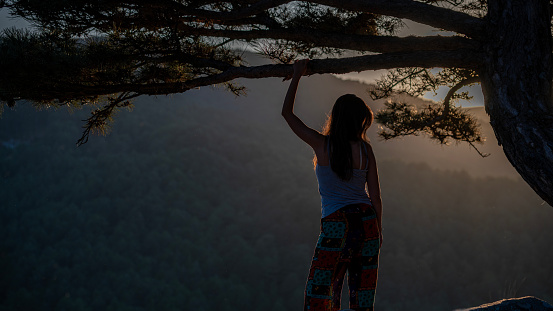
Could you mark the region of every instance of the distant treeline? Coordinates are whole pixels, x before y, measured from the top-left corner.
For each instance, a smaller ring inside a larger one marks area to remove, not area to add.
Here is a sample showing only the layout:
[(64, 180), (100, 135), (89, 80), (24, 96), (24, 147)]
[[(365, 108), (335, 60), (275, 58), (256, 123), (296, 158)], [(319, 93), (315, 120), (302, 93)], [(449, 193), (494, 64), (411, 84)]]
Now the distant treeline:
[[(35, 112), (24, 107), (15, 112), (8, 110), (0, 121), (0, 142), (11, 142), (0, 145), (0, 310), (134, 310), (298, 310), (302, 308), (304, 283), (319, 230), (320, 204), (309, 150), (282, 125), (264, 123), (230, 109), (222, 113), (218, 107), (190, 104), (165, 106), (150, 102), (117, 117), (113, 135), (92, 138), (86, 146), (76, 148), (74, 143), (78, 137), (79, 117), (64, 118), (61, 113)], [(381, 253), (376, 305), (379, 310), (445, 310), (472, 306), (506, 297), (531, 295), (553, 302), (553, 228), (553, 208), (543, 203), (524, 182), (497, 178), (475, 179), (462, 172), (434, 171), (425, 164), (414, 165), (379, 159), (384, 206), (384, 241)]]

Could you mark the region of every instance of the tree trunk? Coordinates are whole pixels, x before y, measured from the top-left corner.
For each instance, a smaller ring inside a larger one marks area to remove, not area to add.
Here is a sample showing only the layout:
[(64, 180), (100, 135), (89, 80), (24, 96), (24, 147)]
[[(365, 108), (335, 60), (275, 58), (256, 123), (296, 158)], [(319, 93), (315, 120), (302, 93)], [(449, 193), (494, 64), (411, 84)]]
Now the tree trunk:
[(484, 67), (480, 69), (487, 113), (490, 115), (490, 121), (498, 141), (502, 145), (507, 158), (525, 180), (549, 205), (553, 206), (553, 114), (551, 94), (552, 72), (552, 63), (551, 56), (552, 50), (550, 5), (548, 0), (488, 0), (489, 10), (486, 29), (488, 41), (484, 43), (485, 56)]

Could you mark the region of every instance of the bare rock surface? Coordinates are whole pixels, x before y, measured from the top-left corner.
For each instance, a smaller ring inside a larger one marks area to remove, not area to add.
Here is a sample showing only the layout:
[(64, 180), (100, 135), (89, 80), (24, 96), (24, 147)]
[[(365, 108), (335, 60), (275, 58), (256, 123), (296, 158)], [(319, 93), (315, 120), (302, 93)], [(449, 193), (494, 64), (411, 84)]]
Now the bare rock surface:
[(535, 297), (528, 296), (526, 297), (518, 298), (506, 299), (472, 308), (464, 309), (458, 309), (454, 311), (531, 311), (553, 311), (553, 306), (546, 302)]

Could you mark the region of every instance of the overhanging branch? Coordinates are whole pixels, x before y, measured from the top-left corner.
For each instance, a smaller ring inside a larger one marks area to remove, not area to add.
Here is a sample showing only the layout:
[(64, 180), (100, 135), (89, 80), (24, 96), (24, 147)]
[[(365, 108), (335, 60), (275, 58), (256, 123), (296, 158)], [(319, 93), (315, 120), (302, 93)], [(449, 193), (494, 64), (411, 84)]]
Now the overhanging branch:
[(248, 40), (261, 39), (279, 39), (302, 42), (309, 42), (315, 46), (354, 50), (359, 51), (368, 51), (380, 53), (391, 53), (416, 50), (421, 51), (429, 50), (437, 51), (441, 50), (478, 49), (478, 43), (473, 40), (461, 37), (451, 37), (437, 36), (417, 37), (413, 36), (407, 37), (381, 36), (346, 34), (325, 32), (314, 29), (289, 29), (249, 30), (245, 31), (216, 29), (195, 28), (187, 25), (181, 25), (178, 30), (187, 35), (196, 35)]
[(403, 18), (434, 27), (451, 31), (477, 38), (481, 37), (483, 33), (484, 22), (480, 19), (461, 12), (411, 0), (313, 0), (312, 2), (349, 10), (374, 13)]
[[(445, 8), (432, 5), (411, 0), (313, 0), (308, 2), (326, 5), (347, 10), (363, 12), (367, 12), (408, 19), (437, 28), (444, 29), (467, 35), (476, 38), (480, 36), (484, 24), (482, 20), (464, 13)], [(162, 6), (166, 6), (165, 2), (171, 2), (174, 9), (180, 14), (192, 17), (208, 19), (219, 21), (229, 21), (241, 19), (253, 16), (262, 13), (266, 10), (272, 8), (291, 2), (290, 0), (262, 0), (248, 6), (233, 11), (225, 12), (221, 12), (198, 9), (191, 9), (187, 6), (170, 1), (163, 1)]]
[(448, 92), (444, 99), (444, 114), (448, 115), (450, 107), (450, 102), (456, 92), (463, 87), (474, 83), (480, 82), (480, 77), (476, 76), (472, 77), (470, 77), (463, 80), (451, 88)]
[(150, 6), (154, 8), (164, 9), (168, 7), (171, 7), (181, 14), (194, 16), (195, 17), (220, 21), (226, 21), (242, 19), (250, 17), (254, 15), (262, 13), (266, 10), (291, 2), (293, 0), (264, 0), (258, 1), (249, 6), (235, 10), (226, 12), (221, 12), (198, 9), (191, 9), (185, 5), (171, 0), (165, 0), (155, 3), (149, 3)]
[[(386, 69), (404, 67), (454, 67), (475, 68), (479, 66), (480, 55), (470, 50), (459, 50), (455, 51), (421, 51), (401, 53), (394, 53), (332, 59), (315, 59), (310, 62), (306, 75), (331, 73), (340, 74), (358, 71)], [(291, 76), (293, 72), (292, 65), (277, 64), (248, 67), (233, 67), (218, 74), (211, 75), (182, 82), (143, 84), (127, 84), (96, 86), (71, 85), (66, 89), (71, 90), (80, 95), (100, 95), (124, 92), (132, 92), (149, 95), (163, 95), (175, 93), (181, 93), (194, 88), (223, 83), (239, 78), (255, 79), (259, 78), (276, 77), (286, 78)]]

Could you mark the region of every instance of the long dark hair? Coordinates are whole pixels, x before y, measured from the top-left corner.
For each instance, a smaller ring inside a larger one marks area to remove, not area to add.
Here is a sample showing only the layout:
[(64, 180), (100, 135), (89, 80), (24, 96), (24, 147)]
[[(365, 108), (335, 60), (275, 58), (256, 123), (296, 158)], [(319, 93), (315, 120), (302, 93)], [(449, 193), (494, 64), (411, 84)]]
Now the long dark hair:
[(331, 168), (342, 180), (350, 180), (353, 174), (353, 159), (350, 142), (359, 141), (367, 143), (366, 132), (373, 122), (374, 116), (372, 111), (362, 99), (352, 94), (345, 94), (337, 99), (334, 105), (331, 113), (326, 122), (323, 132), (329, 141), (330, 155), (330, 162)]

